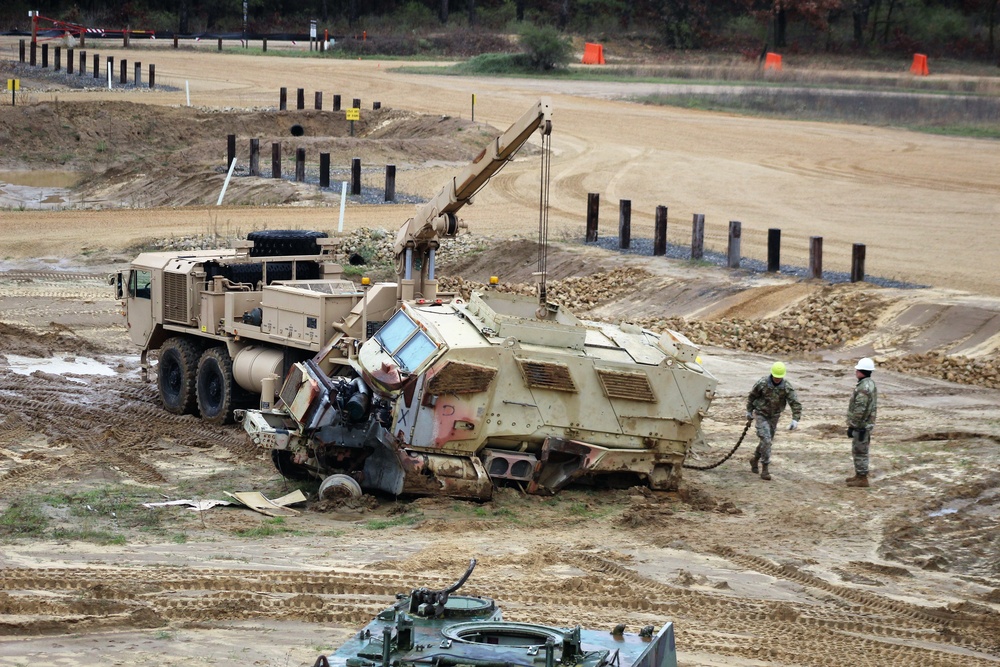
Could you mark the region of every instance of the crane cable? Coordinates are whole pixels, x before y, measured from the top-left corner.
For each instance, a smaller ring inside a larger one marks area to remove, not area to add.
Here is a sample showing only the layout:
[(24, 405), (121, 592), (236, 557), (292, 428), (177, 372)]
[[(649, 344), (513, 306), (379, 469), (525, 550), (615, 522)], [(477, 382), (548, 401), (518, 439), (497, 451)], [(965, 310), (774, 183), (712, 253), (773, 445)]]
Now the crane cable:
[(546, 286), (547, 258), (548, 250), (549, 202), (551, 163), (551, 137), (550, 133), (543, 133), (542, 138), (542, 149), (540, 183), (539, 214), (539, 241), (537, 270), (539, 274), (539, 302), (540, 310), (547, 306)]

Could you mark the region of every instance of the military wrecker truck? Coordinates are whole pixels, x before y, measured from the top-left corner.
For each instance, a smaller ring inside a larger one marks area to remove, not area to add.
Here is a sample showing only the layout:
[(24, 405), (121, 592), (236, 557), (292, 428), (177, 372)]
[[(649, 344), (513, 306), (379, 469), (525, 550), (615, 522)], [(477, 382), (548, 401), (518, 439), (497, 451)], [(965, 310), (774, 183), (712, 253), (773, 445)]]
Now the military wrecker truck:
[[(701, 366), (698, 348), (677, 331), (656, 333), (633, 326), (583, 321), (546, 298), (545, 265), (551, 121), (549, 103), (542, 99), (401, 227), (395, 243), (397, 278), (394, 311), (374, 334), (334, 335), (313, 358), (292, 363), (275, 405), (238, 413), (252, 442), (270, 450), (276, 467), (288, 478), (321, 478), (320, 495), (331, 489), (359, 494), (365, 489), (405, 495), (440, 495), (476, 499), (490, 499), (495, 483), (515, 484), (532, 493), (553, 493), (574, 481), (620, 486), (641, 483), (658, 490), (677, 489), (685, 456), (701, 437), (701, 423), (715, 394), (717, 380)], [(514, 296), (490, 290), (472, 294), (470, 300), (438, 294), (433, 264), (439, 239), (457, 232), (456, 213), (536, 130), (542, 138), (538, 298)]]

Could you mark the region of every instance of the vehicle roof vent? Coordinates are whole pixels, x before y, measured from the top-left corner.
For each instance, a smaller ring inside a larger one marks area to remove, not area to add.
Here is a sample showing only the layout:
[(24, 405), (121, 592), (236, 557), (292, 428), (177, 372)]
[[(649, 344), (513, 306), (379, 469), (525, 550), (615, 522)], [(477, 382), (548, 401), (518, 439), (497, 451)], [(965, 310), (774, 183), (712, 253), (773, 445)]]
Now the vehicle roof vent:
[(529, 387), (576, 393), (577, 389), (570, 373), (569, 367), (563, 364), (547, 363), (522, 360), (518, 360), (519, 366), (525, 381)]

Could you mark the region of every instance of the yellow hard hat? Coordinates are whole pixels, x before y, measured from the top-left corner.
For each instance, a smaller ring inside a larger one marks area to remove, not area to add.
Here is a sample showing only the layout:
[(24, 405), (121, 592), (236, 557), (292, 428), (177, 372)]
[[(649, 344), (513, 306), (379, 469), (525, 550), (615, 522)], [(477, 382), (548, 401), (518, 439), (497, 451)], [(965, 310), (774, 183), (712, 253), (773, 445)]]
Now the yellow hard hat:
[(778, 361), (773, 364), (771, 368), (771, 375), (776, 378), (780, 379), (785, 377), (786, 373), (786, 368), (783, 362)]

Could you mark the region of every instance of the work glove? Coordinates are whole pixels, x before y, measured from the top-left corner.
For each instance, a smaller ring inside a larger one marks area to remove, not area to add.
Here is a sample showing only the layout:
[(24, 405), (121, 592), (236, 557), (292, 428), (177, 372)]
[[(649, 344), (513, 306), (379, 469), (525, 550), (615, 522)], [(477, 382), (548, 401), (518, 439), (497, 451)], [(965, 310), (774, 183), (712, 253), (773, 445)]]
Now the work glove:
[(854, 437), (855, 429), (852, 427), (848, 427), (847, 432), (847, 437), (852, 438)]
[(753, 415), (752, 411), (748, 411), (746, 414), (746, 418), (748, 421), (753, 419)]
[(796, 430), (798, 426), (798, 421), (794, 419), (790, 422), (789, 426), (789, 430)]

